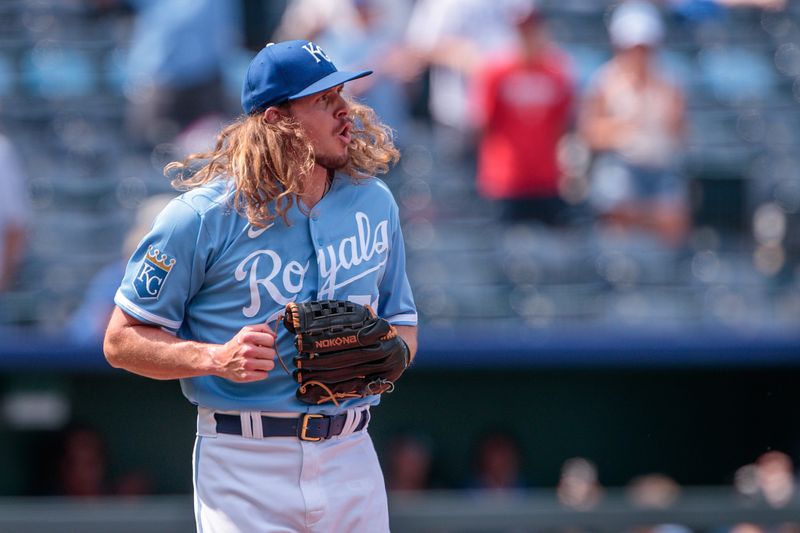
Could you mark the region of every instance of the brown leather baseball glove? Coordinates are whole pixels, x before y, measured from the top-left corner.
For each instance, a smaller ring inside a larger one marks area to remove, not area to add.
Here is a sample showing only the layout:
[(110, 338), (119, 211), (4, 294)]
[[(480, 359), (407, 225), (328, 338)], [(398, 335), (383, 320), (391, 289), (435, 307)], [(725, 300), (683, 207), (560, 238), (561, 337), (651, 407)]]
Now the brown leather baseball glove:
[(297, 398), (306, 403), (317, 404), (332, 402), (338, 405), (339, 400), (362, 397), (392, 391), (396, 381), (408, 367), (410, 354), (407, 344), (397, 333), (396, 329), (385, 320), (377, 316), (371, 308), (347, 301), (331, 300), (300, 303), (290, 303), (286, 306), (283, 322), (286, 328), (295, 335), (295, 343), (298, 353), (293, 359), (295, 369), (292, 376), (298, 381)]

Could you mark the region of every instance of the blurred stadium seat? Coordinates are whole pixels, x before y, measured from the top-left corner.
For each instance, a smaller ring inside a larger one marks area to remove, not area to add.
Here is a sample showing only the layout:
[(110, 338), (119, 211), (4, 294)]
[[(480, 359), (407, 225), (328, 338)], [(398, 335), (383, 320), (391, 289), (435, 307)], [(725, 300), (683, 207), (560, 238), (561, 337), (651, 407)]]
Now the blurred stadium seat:
[(6, 54), (2, 54), (0, 57), (0, 98), (7, 96), (15, 90), (16, 86), (16, 70), (10, 57)]
[(96, 73), (89, 58), (82, 50), (65, 48), (55, 44), (32, 49), (23, 60), (22, 70), (24, 82), (28, 91), (33, 95), (54, 99), (76, 98), (89, 95), (96, 87)]
[(698, 55), (699, 75), (703, 88), (724, 103), (734, 105), (757, 103), (767, 105), (778, 96), (778, 81), (775, 71), (772, 67), (767, 53), (741, 47), (727, 46), (725, 47), (704, 49)]

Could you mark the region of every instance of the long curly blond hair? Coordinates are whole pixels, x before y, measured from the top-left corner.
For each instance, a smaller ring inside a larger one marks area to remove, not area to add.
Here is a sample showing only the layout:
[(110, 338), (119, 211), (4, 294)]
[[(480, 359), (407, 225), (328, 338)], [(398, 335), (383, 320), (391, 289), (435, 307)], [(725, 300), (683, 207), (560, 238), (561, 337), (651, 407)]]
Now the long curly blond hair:
[[(313, 147), (299, 123), (288, 114), (277, 122), (270, 123), (263, 112), (241, 117), (218, 133), (214, 150), (189, 155), (184, 160), (170, 163), (164, 169), (165, 176), (176, 174), (171, 183), (177, 190), (190, 190), (220, 178), (231, 179), (234, 185), (233, 207), (245, 216), (253, 226), (264, 227), (279, 216), (288, 224), (287, 212), (306, 190), (306, 176), (310, 175), (315, 163)], [(380, 122), (372, 108), (348, 98), (350, 115), (354, 122), (348, 152), (348, 163), (339, 170), (355, 179), (362, 179), (388, 172), (390, 166), (399, 160), (400, 154), (394, 145), (391, 128)], [(289, 104), (283, 104), (283, 109), (289, 109)]]

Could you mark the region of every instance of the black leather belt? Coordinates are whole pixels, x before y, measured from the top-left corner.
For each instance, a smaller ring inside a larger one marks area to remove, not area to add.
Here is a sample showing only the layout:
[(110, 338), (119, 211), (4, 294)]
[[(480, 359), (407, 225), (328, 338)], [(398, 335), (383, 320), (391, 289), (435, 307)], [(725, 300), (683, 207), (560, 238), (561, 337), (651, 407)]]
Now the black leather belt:
[[(347, 414), (329, 415), (306, 413), (297, 418), (281, 418), (265, 416), (261, 416), (263, 433), (263, 437), (284, 437), (293, 436), (305, 441), (318, 441), (340, 435), (347, 419)], [(237, 415), (214, 413), (217, 433), (242, 435), (241, 417)], [(354, 431), (360, 431), (365, 427), (369, 419), (369, 411), (365, 409), (359, 412), (357, 416), (360, 417)]]

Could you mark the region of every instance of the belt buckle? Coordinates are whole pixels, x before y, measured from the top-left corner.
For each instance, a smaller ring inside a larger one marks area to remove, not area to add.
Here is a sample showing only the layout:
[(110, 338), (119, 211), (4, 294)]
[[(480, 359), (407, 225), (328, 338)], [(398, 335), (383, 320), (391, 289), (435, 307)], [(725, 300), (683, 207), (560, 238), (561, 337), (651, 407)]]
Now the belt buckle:
[(310, 437), (307, 435), (308, 427), (308, 423), (309, 419), (316, 418), (324, 418), (324, 415), (320, 414), (311, 413), (307, 413), (302, 416), (301, 423), (301, 427), (299, 435), (299, 439), (303, 441), (315, 442), (322, 440), (322, 437)]

